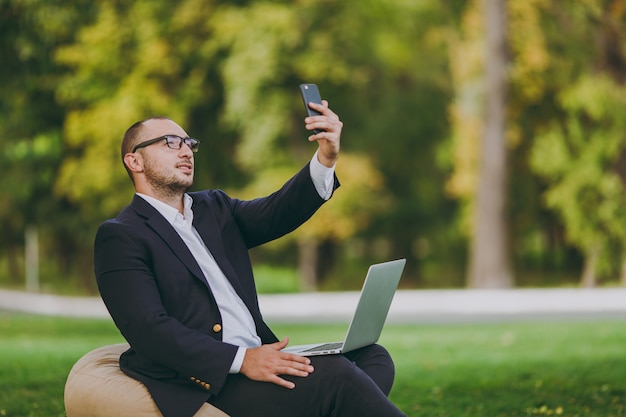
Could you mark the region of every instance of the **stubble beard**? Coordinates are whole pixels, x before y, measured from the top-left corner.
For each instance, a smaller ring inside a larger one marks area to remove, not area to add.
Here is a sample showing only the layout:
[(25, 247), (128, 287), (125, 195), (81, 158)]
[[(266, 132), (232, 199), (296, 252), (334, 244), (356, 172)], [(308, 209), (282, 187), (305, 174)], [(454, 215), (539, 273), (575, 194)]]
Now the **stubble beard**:
[(146, 161), (144, 168), (146, 178), (151, 187), (156, 195), (160, 197), (165, 201), (178, 199), (186, 192), (190, 189), (193, 184), (193, 173), (190, 177), (181, 178), (173, 174), (165, 174), (151, 164)]

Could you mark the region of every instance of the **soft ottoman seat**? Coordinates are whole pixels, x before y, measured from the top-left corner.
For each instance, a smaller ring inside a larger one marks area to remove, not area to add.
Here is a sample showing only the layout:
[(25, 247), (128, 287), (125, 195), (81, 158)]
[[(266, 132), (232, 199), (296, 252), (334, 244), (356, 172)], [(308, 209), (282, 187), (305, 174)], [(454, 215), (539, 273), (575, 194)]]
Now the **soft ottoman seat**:
[[(66, 381), (64, 397), (66, 413), (67, 417), (163, 417), (143, 384), (124, 374), (119, 367), (119, 356), (130, 347), (127, 343), (100, 347), (86, 354), (77, 361), (72, 368)], [(225, 413), (206, 402), (194, 417), (229, 417)]]

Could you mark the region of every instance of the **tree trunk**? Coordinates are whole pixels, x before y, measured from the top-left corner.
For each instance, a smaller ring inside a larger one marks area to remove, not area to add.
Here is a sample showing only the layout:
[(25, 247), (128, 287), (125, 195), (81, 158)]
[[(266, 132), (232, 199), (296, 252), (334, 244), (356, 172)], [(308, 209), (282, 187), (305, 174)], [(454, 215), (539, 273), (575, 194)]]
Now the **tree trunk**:
[(585, 259), (580, 283), (581, 287), (588, 288), (592, 288), (596, 286), (597, 282), (596, 270), (597, 264), (600, 254), (600, 250), (598, 245), (594, 245), (585, 255)]
[(485, 120), (480, 163), (473, 239), (471, 245), (468, 283), (470, 287), (481, 288), (506, 288), (513, 286), (513, 277), (509, 260), (506, 213), (507, 177), (507, 161), (505, 136), (506, 118), (507, 77), (506, 70), (506, 13), (505, 0), (484, 0), (484, 9), (486, 25), (486, 93)]
[(304, 238), (298, 242), (299, 247), (298, 268), (300, 283), (300, 290), (309, 292), (317, 290), (318, 274), (317, 275), (318, 253), (318, 248), (317, 241), (312, 238)]
[(38, 227), (30, 225), (26, 227), (25, 234), (25, 286), (27, 291), (32, 292), (38, 292), (40, 288), (39, 277), (39, 246)]

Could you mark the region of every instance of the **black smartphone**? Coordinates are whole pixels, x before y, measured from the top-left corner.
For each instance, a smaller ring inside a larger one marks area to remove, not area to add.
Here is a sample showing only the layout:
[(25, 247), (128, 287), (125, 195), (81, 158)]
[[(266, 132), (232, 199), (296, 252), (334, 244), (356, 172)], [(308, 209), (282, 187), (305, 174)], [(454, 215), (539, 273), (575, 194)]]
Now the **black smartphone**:
[[(309, 116), (321, 115), (321, 113), (309, 107), (308, 103), (312, 102), (321, 104), (321, 97), (318, 88), (316, 84), (301, 84), (299, 87), (303, 102), (308, 115)], [(316, 134), (321, 132), (323, 130), (315, 129), (312, 131)]]

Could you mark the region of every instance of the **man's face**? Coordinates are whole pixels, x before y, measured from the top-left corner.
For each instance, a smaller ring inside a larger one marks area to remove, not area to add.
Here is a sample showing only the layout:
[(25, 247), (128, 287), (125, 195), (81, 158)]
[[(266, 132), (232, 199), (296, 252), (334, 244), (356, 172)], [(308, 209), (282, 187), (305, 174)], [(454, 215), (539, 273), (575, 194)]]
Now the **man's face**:
[[(194, 174), (194, 162), (193, 153), (189, 147), (183, 143), (180, 149), (173, 149), (169, 148), (165, 139), (138, 150), (142, 152), (144, 163), (144, 174), (147, 181), (155, 190), (168, 193), (182, 194), (192, 186)], [(188, 137), (187, 133), (177, 124), (171, 120), (153, 119), (144, 123), (141, 133), (140, 142), (166, 135), (176, 135), (182, 138)]]

